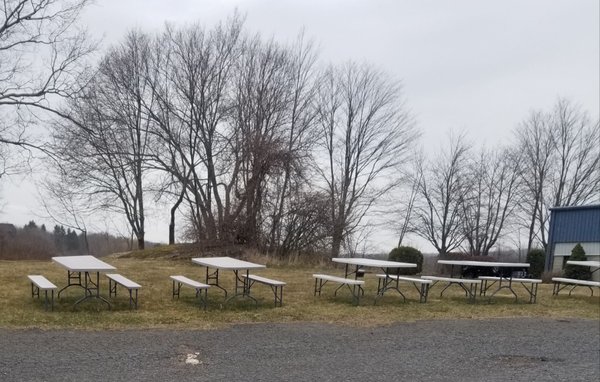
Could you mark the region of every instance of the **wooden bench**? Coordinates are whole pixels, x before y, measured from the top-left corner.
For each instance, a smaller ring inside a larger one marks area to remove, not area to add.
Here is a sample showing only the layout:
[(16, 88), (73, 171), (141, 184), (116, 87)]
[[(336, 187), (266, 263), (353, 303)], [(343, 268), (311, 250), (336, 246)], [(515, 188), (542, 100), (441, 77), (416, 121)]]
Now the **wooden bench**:
[[(182, 285), (186, 285), (195, 289), (196, 297), (199, 298), (199, 302), (203, 307), (206, 311), (207, 295), (207, 291), (210, 285), (199, 282), (186, 277), (181, 275), (172, 275), (171, 277), (173, 284), (173, 293), (172, 298), (174, 299), (176, 295), (178, 299), (179, 298)], [(204, 292), (204, 296), (202, 296), (202, 291)]]
[[(45, 300), (44, 304), (45, 310), (48, 310), (48, 304), (50, 301), (50, 307), (53, 312), (54, 292), (58, 287), (55, 285), (42, 275), (28, 275), (28, 279), (30, 280), (31, 284), (31, 289), (32, 297), (40, 297), (40, 290), (43, 290), (45, 293)], [(48, 291), (51, 291), (51, 300), (48, 299)]]
[[(420, 297), (420, 303), (426, 303), (427, 299), (429, 288), (433, 281), (416, 277), (412, 277), (399, 275), (382, 274), (378, 274), (375, 276), (379, 278), (378, 285), (378, 296), (383, 296), (384, 292), (389, 289), (393, 289), (397, 291), (403, 298), (405, 302), (406, 300), (404, 294), (400, 291), (399, 284), (400, 281), (411, 282), (415, 287), (419, 293)], [(390, 281), (395, 283), (395, 287), (389, 287)]]
[[(109, 297), (115, 296), (116, 298), (117, 292), (117, 285), (121, 285), (129, 291), (129, 305), (130, 309), (134, 306), (136, 310), (138, 306), (138, 291), (142, 286), (125, 277), (119, 274), (105, 274), (109, 280)], [(133, 295), (133, 291), (135, 291), (135, 296)]]
[(245, 275), (243, 276), (246, 280), (248, 294), (252, 286), (257, 282), (266, 285), (270, 286), (274, 294), (274, 301), (275, 307), (279, 306), (280, 307), (282, 306), (283, 288), (287, 283), (277, 280), (271, 279), (256, 275), (250, 274), (246, 277)]
[(362, 293), (364, 293), (362, 286), (365, 282), (362, 280), (358, 280), (335, 276), (322, 274), (312, 274), (313, 278), (315, 278), (315, 282), (314, 295), (321, 295), (321, 291), (323, 286), (329, 281), (342, 284), (334, 291), (334, 296), (336, 296), (338, 290), (344, 286), (348, 287), (353, 296), (353, 300), (358, 306), (359, 302), (359, 298)]
[[(553, 289), (553, 295), (558, 295), (561, 290), (569, 286), (573, 286), (569, 292), (569, 297), (572, 292), (576, 287), (580, 286), (584, 286), (589, 288), (593, 297), (593, 288), (595, 287), (600, 288), (600, 282), (596, 281), (575, 279), (559, 277), (551, 278), (554, 284)], [(561, 288), (561, 283), (563, 285)]]
[(477, 286), (483, 282), (477, 279), (470, 279), (449, 277), (431, 276), (421, 276), (421, 279), (430, 280), (432, 281), (431, 287), (432, 287), (439, 282), (445, 282), (449, 284), (441, 290), (440, 297), (441, 297), (447, 288), (454, 284), (458, 285), (464, 290), (469, 301), (473, 302), (475, 300), (477, 292)]
[[(485, 296), (488, 289), (494, 285), (494, 284), (499, 283), (499, 289), (502, 288), (502, 283), (504, 282), (509, 283), (507, 287), (512, 291), (511, 287), (513, 282), (516, 282), (521, 284), (529, 294), (530, 298), (528, 303), (535, 303), (537, 298), (538, 283), (539, 284), (543, 283), (541, 279), (517, 278), (504, 277), (492, 276), (480, 276), (477, 278), (483, 281), (480, 287), (480, 295)], [(489, 280), (492, 282), (488, 285)], [(528, 284), (530, 285), (528, 288)]]

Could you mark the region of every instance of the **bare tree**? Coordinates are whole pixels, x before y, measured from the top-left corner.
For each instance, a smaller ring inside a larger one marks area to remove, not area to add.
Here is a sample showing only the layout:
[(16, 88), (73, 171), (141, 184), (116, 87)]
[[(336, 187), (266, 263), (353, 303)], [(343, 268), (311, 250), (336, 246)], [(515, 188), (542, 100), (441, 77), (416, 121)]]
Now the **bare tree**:
[(302, 193), (308, 183), (306, 176), (312, 160), (312, 152), (319, 133), (315, 128), (315, 109), (313, 102), (315, 91), (314, 75), (316, 58), (312, 42), (305, 42), (303, 32), (298, 38), (296, 44), (289, 49), (287, 71), (289, 86), (287, 87), (289, 103), (286, 107), (287, 118), (283, 126), (285, 136), (287, 136), (285, 148), (287, 152), (287, 160), (284, 161), (281, 176), (273, 177), (271, 183), (272, 204), (270, 218), (269, 249), (272, 250), (282, 244), (283, 216), (290, 212), (289, 204), (293, 202), (294, 196)]
[[(394, 211), (391, 215), (392, 218), (387, 220), (386, 224), (390, 224), (396, 227), (398, 234), (398, 242), (397, 247), (401, 246), (406, 235), (411, 232), (411, 221), (416, 204), (418, 200), (420, 187), (424, 176), (423, 171), (424, 153), (415, 151), (413, 155), (414, 160), (413, 164), (401, 181), (399, 193), (391, 195), (391, 201), (384, 213), (389, 216), (389, 211)], [(399, 197), (399, 195), (407, 196), (409, 197)]]
[(536, 242), (545, 248), (547, 244), (547, 236), (549, 213), (549, 208), (555, 206), (579, 205), (599, 200), (598, 189), (600, 182), (600, 129), (598, 120), (593, 121), (587, 114), (567, 100), (559, 99), (551, 112), (536, 111), (531, 113), (527, 120), (520, 125), (516, 132), (520, 150), (524, 155), (522, 181), (528, 196), (521, 201), (521, 206), (527, 217), (528, 235), (528, 252)]
[(133, 31), (121, 46), (111, 50), (101, 62), (97, 74), (81, 96), (70, 103), (70, 110), (63, 113), (70, 118), (58, 125), (54, 132), (55, 152), (69, 179), (68, 183), (74, 191), (88, 195), (92, 201), (123, 214), (137, 240), (139, 249), (144, 249), (145, 223), (144, 186), (146, 153), (148, 145), (150, 121), (145, 114), (146, 105), (151, 104), (153, 95), (149, 90), (146, 79), (149, 48), (147, 36)]
[(84, 59), (93, 51), (93, 46), (89, 43), (85, 32), (76, 28), (74, 24), (89, 0), (68, 0), (64, 1), (48, 0), (4, 0), (0, 5), (0, 150), (1, 168), (6, 172), (17, 170), (12, 152), (8, 152), (9, 147), (25, 149), (40, 149), (44, 143), (33, 133), (31, 111), (58, 111), (60, 98), (71, 96), (80, 89), (81, 77), (85, 71)]
[(368, 66), (349, 63), (342, 67), (330, 67), (319, 81), (320, 88), (317, 100), (319, 123), (323, 131), (322, 146), (324, 150), (324, 158), (318, 169), (330, 199), (329, 209), (332, 224), (331, 233), (331, 256), (338, 256), (342, 245), (346, 237), (354, 233), (373, 204), (398, 183), (393, 181), (399, 174), (398, 168), (407, 155), (408, 149), (417, 136), (408, 113), (400, 100), (400, 84), (388, 78), (382, 73)]
[(311, 253), (319, 252), (326, 247), (329, 230), (331, 224), (329, 220), (328, 207), (329, 200), (326, 194), (317, 192), (311, 193), (298, 192), (297, 194), (293, 194), (287, 202), (288, 206), (285, 213), (281, 216), (280, 224), (281, 228), (281, 238), (278, 244), (278, 254), (281, 256), (294, 254), (299, 255), (304, 252)]
[(267, 183), (275, 172), (280, 173), (290, 158), (290, 153), (287, 149), (285, 131), (291, 94), (288, 89), (291, 85), (288, 73), (288, 56), (287, 51), (272, 41), (263, 44), (257, 37), (245, 44), (243, 53), (240, 57), (236, 78), (234, 111), (235, 115), (232, 121), (235, 133), (236, 161), (239, 165), (239, 176), (235, 185), (239, 201), (238, 207), (241, 220), (238, 226), (238, 235), (245, 243), (259, 244), (259, 232), (262, 219), (263, 205), (267, 188)]
[(421, 170), (423, 174), (422, 180), (419, 186), (419, 196), (414, 211), (414, 219), (411, 225), (411, 231), (423, 238), (433, 245), (440, 255), (444, 255), (460, 247), (464, 239), (462, 223), (463, 214), (462, 205), (467, 191), (465, 179), (467, 168), (469, 146), (465, 141), (465, 137), (461, 135), (456, 138), (450, 138), (448, 151), (443, 150), (440, 155), (427, 166)]
[(157, 146), (153, 156), (157, 166), (167, 172), (184, 187), (188, 206), (198, 239), (225, 239), (231, 236), (231, 227), (236, 217), (232, 207), (233, 185), (239, 170), (231, 156), (231, 131), (226, 124), (231, 108), (230, 94), (233, 79), (232, 72), (240, 51), (240, 37), (243, 21), (236, 14), (231, 20), (208, 31), (198, 25), (177, 30), (169, 26), (161, 40), (161, 58), (159, 62), (157, 81), (151, 81), (157, 102), (153, 109), (148, 111), (155, 125), (153, 133), (162, 144)]
[(528, 231), (528, 242), (527, 249), (528, 253), (532, 249), (535, 239), (538, 235), (539, 226), (537, 223), (540, 217), (543, 221), (545, 212), (543, 206), (544, 192), (547, 188), (546, 184), (551, 165), (551, 158), (553, 146), (546, 119), (542, 112), (532, 112), (528, 119), (520, 125), (517, 131), (520, 150), (523, 154), (523, 176), (522, 181), (528, 196), (522, 200), (521, 205), (522, 209), (527, 215), (526, 219)]
[(509, 219), (517, 205), (519, 182), (521, 178), (520, 169), (520, 154), (516, 151), (511, 151), (507, 149), (499, 150), (488, 150), (482, 149), (478, 157), (472, 160), (466, 175), (467, 183), (464, 198), (462, 202), (463, 226), (467, 252), (475, 256), (487, 256), (504, 232)]

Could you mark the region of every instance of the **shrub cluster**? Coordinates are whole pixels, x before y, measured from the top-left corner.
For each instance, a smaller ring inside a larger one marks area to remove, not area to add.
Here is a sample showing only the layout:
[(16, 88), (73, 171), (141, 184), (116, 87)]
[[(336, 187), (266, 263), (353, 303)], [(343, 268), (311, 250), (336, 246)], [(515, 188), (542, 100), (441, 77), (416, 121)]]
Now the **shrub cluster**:
[(423, 254), (418, 250), (412, 247), (405, 246), (401, 246), (393, 249), (389, 254), (388, 259), (391, 261), (413, 263), (417, 264), (417, 268), (406, 268), (388, 269), (388, 273), (392, 274), (405, 275), (414, 275), (419, 273), (422, 271), (423, 261)]

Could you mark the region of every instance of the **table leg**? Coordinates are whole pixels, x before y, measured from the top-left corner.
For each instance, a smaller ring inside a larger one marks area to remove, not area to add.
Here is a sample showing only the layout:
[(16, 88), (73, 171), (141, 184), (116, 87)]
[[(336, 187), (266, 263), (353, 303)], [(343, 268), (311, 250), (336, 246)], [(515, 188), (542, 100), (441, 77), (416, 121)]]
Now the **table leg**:
[(76, 286), (86, 289), (82, 283), (81, 272), (73, 272), (68, 270), (67, 273), (67, 285), (61, 289), (59, 291), (57, 295), (58, 298), (60, 298), (60, 294), (69, 287)]
[(74, 304), (74, 308), (79, 304), (84, 301), (93, 298), (95, 298), (107, 304), (108, 308), (111, 309), (111, 303), (107, 300), (100, 296), (99, 285), (99, 276), (100, 272), (96, 272), (96, 276), (95, 281), (90, 277), (90, 272), (84, 272), (84, 283), (83, 288), (84, 286), (86, 292), (84, 297), (78, 300)]
[[(259, 302), (249, 294), (249, 285), (248, 283), (249, 269), (245, 270), (246, 274), (246, 278), (242, 279), (239, 274), (239, 270), (233, 270), (235, 277), (235, 294), (225, 300), (228, 302), (232, 299), (238, 296), (250, 298), (252, 300), (257, 304)], [(241, 293), (239, 292), (241, 289)]]
[(225, 296), (223, 297), (226, 299), (228, 294), (227, 290), (219, 285), (219, 269), (217, 269), (213, 272), (211, 274), (208, 265), (206, 268), (206, 284), (217, 287), (223, 291)]
[[(508, 278), (506, 278), (500, 277), (499, 283), (499, 287), (490, 295), (489, 299), (491, 302), (491, 298), (502, 289), (507, 289), (514, 295), (515, 301), (519, 300), (516, 293), (512, 287), (512, 276)], [(508, 285), (505, 284), (504, 287), (502, 284), (503, 280), (508, 281)]]

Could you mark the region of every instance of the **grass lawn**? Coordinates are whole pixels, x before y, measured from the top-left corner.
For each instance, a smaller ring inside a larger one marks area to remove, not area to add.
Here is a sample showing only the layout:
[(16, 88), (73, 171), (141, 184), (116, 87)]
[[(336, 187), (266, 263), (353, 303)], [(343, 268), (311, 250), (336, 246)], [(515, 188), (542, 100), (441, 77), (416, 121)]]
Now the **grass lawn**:
[[(476, 319), (504, 317), (536, 317), (600, 319), (600, 300), (596, 290), (592, 298), (588, 288), (577, 288), (570, 298), (566, 289), (563, 296), (553, 297), (551, 284), (539, 285), (537, 304), (528, 304), (528, 295), (521, 285), (516, 286), (519, 302), (507, 294), (495, 297), (490, 304), (484, 297), (474, 304), (469, 304), (458, 286), (451, 286), (440, 299), (441, 286), (437, 285), (430, 290), (428, 302), (424, 304), (418, 303), (418, 294), (412, 285), (405, 285), (407, 299), (405, 303), (396, 292), (390, 291), (374, 305), (374, 298), (377, 288), (377, 278), (369, 272), (365, 277), (365, 294), (358, 307), (352, 305), (352, 298), (347, 290), (340, 290), (337, 297), (332, 296), (336, 284), (326, 285), (320, 298), (313, 296), (314, 280), (311, 273), (343, 274), (343, 269), (331, 266), (285, 265), (270, 264), (267, 258), (252, 260), (267, 264), (268, 268), (254, 272), (260, 275), (286, 281), (282, 308), (273, 308), (273, 291), (267, 286), (256, 283), (251, 292), (258, 300), (258, 306), (248, 299), (236, 299), (225, 305), (222, 291), (212, 287), (208, 292), (208, 307), (206, 311), (199, 309), (192, 288), (183, 287), (180, 300), (172, 300), (170, 275), (181, 274), (203, 282), (204, 269), (188, 260), (177, 260), (162, 258), (143, 258), (110, 256), (102, 259), (117, 267), (117, 272), (141, 284), (138, 311), (129, 311), (127, 290), (120, 289), (117, 297), (112, 299), (113, 309), (108, 311), (105, 305), (94, 301), (82, 303), (74, 312), (72, 304), (82, 296), (82, 288), (69, 288), (55, 303), (55, 312), (45, 312), (43, 305), (43, 296), (40, 300), (31, 298), (28, 274), (43, 274), (60, 288), (66, 285), (66, 270), (49, 261), (0, 261), (0, 328), (17, 328), (120, 329), (164, 328), (179, 329), (211, 329), (234, 323), (311, 321), (363, 326), (383, 325), (401, 321), (441, 319)], [(233, 286), (233, 272), (220, 271), (220, 281), (230, 291)], [(101, 294), (108, 298), (108, 280), (101, 274)]]

